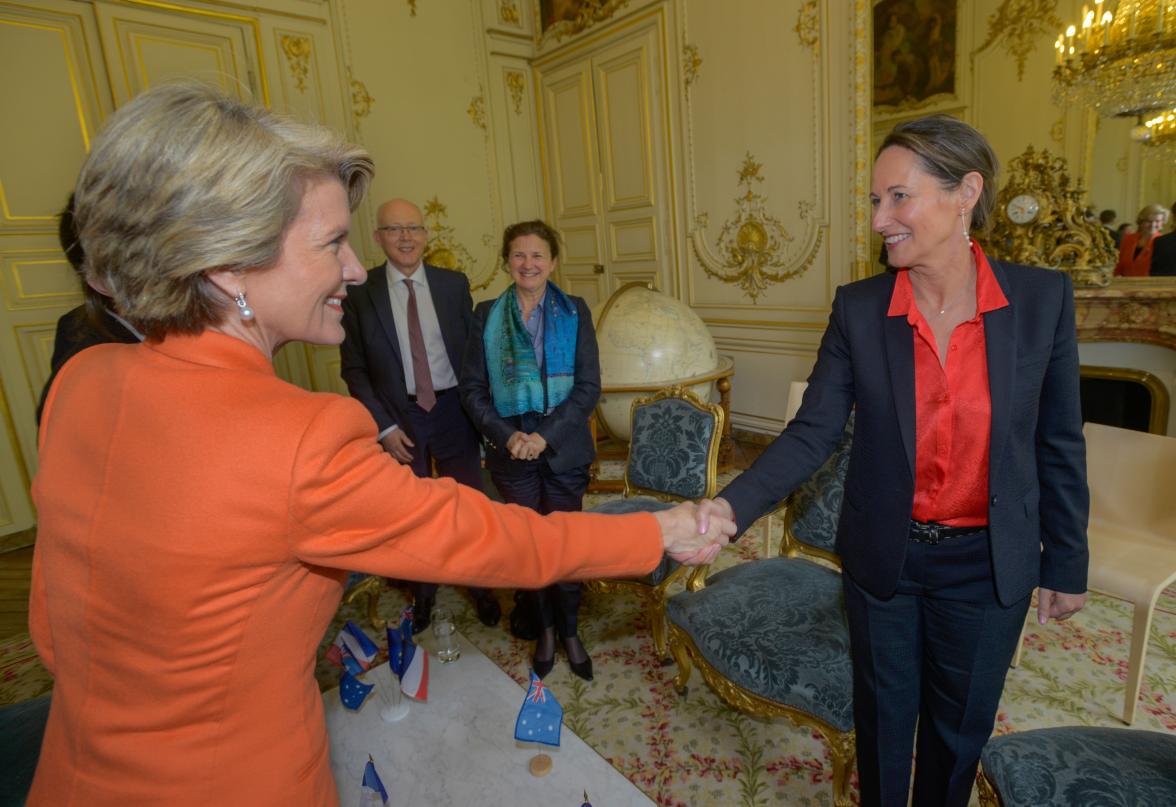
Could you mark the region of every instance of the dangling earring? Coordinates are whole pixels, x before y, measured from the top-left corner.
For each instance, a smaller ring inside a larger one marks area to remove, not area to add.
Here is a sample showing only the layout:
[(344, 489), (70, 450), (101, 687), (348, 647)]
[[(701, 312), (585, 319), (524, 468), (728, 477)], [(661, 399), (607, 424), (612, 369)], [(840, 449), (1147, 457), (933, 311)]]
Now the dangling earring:
[(973, 244), (970, 236), (965, 218), (965, 210), (961, 207), (960, 214), (962, 234), (964, 238), (968, 243), (970, 248)]
[(254, 311), (248, 305), (244, 291), (238, 291), (237, 295), (234, 297), (234, 301), (238, 307), (240, 318), (247, 322), (253, 320), (254, 316)]

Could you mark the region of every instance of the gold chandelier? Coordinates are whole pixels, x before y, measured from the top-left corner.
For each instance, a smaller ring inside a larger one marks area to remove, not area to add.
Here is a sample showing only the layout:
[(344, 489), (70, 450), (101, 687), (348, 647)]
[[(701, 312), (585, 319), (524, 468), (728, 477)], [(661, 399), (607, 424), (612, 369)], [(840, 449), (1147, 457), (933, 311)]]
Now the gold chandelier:
[(1093, 7), (1083, 6), (1082, 16), (1077, 25), (1069, 25), (1056, 41), (1055, 91), (1059, 101), (1083, 104), (1094, 108), (1103, 117), (1140, 117), (1176, 107), (1176, 0), (1121, 0), (1112, 12), (1112, 2), (1097, 1)]
[(1142, 126), (1141, 139), (1145, 144), (1158, 150), (1161, 157), (1176, 162), (1176, 107), (1161, 112), (1153, 117), (1144, 121)]

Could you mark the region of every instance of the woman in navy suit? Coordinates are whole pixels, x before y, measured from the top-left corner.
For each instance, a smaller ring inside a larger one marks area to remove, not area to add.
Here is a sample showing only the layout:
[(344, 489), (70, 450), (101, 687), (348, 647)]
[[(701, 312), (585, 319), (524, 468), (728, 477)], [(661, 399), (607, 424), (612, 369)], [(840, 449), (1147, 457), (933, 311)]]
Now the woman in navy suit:
[[(595, 448), (588, 420), (600, 395), (600, 371), (597, 345), (590, 310), (581, 298), (567, 295), (549, 280), (559, 255), (558, 233), (541, 220), (516, 223), (504, 231), (501, 254), (514, 283), (496, 299), (480, 303), (475, 310), (460, 382), (462, 400), (468, 414), (486, 440), (486, 465), (496, 486), (506, 502), (520, 504), (543, 513), (581, 510)], [(532, 593), (528, 597), (542, 628), (532, 662), (536, 673), (542, 678), (553, 668), (557, 629), (574, 674), (592, 681), (592, 663), (577, 633), (581, 583), (561, 582)]]
[(838, 533), (854, 673), (854, 713), (862, 805), (907, 805), (913, 743), (916, 751), (913, 805), (967, 805), (981, 751), (991, 732), (1005, 677), (1035, 586), (1040, 585), (1037, 619), (1065, 619), (1084, 606), (1086, 585), (1088, 496), (1078, 388), (1079, 375), (1072, 288), (1067, 274), (990, 260), (970, 233), (986, 229), (995, 201), (997, 160), (982, 134), (958, 120), (940, 114), (900, 124), (884, 139), (874, 165), (872, 185), (873, 228), (882, 236), (893, 271), (840, 287), (799, 414), (753, 465), (699, 512), (730, 516), (743, 531), (815, 471), (829, 455), (854, 409), (855, 430)]

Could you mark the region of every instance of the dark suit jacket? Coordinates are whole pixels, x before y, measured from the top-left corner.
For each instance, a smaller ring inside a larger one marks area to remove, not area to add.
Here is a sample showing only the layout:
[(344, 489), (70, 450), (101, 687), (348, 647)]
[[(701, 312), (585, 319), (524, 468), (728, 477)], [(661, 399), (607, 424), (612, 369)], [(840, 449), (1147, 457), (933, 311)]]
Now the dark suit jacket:
[(1176, 231), (1157, 237), (1154, 241), (1151, 262), (1151, 276), (1171, 276), (1176, 275)]
[[(340, 347), (342, 377), (351, 395), (362, 402), (375, 419), (379, 432), (398, 424), (415, 443), (419, 439), (407, 414), (410, 402), (405, 381), (405, 362), (412, 359), (401, 355), (392, 311), (385, 264), (369, 269), (367, 280), (361, 285), (350, 287), (343, 305), (345, 338)], [(469, 282), (464, 274), (427, 265), (423, 265), (447, 354), (455, 374), (459, 379), (473, 308)]]
[[(1079, 371), (1072, 288), (1067, 274), (990, 260), (991, 268), (1010, 305), (983, 315), (991, 402), (989, 465), (989, 523), (996, 588), (1000, 601), (1007, 605), (1024, 598), (1037, 585), (1072, 594), (1085, 591), (1088, 558), (1086, 532), (1089, 505), (1079, 394)], [(803, 402), (797, 416), (759, 459), (720, 494), (733, 506), (740, 529), (745, 528), (807, 478), (829, 457), (853, 407), (857, 407), (854, 435), (837, 538), (843, 567), (861, 586), (879, 598), (888, 598), (896, 589), (905, 556), (914, 494), (915, 430), (914, 353), (912, 331), (904, 316), (886, 316), (896, 276), (886, 273), (839, 288)]]
[(48, 392), (62, 366), (72, 357), (86, 348), (108, 343), (138, 343), (140, 339), (106, 311), (99, 312), (97, 324), (90, 319), (85, 304), (72, 309), (60, 317), (56, 326), (54, 350), (51, 359), (51, 373), (44, 386), (36, 410), (38, 427)]
[(590, 310), (582, 298), (571, 296), (579, 312), (573, 388), (568, 398), (546, 415), (525, 415), (502, 418), (494, 407), (488, 379), (483, 337), (484, 324), (494, 300), (480, 302), (475, 310), (461, 377), (461, 390), (463, 405), (479, 431), (487, 440), (487, 464), (510, 462), (510, 456), (506, 448), (507, 439), (516, 431), (538, 432), (549, 445), (544, 455), (552, 471), (558, 473), (590, 464), (595, 456), (595, 446), (589, 424), (589, 418), (599, 398), (601, 386), (598, 348)]

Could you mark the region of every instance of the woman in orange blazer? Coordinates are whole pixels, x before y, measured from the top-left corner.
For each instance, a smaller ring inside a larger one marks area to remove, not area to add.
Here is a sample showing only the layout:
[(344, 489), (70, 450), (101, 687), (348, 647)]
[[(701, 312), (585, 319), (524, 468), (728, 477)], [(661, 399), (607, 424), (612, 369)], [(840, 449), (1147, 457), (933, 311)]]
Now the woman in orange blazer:
[(41, 468), (32, 490), (41, 518), (34, 559), (30, 627), (40, 655), (57, 680), (30, 805), (127, 805), (336, 804), (320, 697), (312, 674), (316, 647), (338, 605), (348, 568), (401, 578), (495, 587), (542, 586), (559, 579), (642, 574), (666, 552), (691, 562), (709, 560), (719, 547), (714, 535), (698, 535), (691, 506), (650, 516), (537, 515), (524, 508), (494, 504), (479, 493), (448, 480), (420, 480), (381, 451), (371, 416), (353, 399), (302, 390), (276, 378), (270, 357), (290, 340), (336, 345), (342, 340), (341, 301), (365, 272), (347, 242), (351, 214), (373, 170), (367, 154), (319, 128), (299, 125), (196, 86), (174, 85), (151, 90), (120, 109), (96, 142), (77, 185), (77, 214), (89, 278), (112, 290), (118, 309), (148, 338), (143, 344), (99, 346), (66, 363), (48, 394), (40, 440)]
[(1150, 276), (1152, 252), (1155, 238), (1162, 230), (1167, 217), (1167, 210), (1161, 205), (1152, 204), (1143, 208), (1137, 217), (1137, 232), (1124, 234), (1120, 244), (1119, 257), (1114, 270), (1114, 276), (1143, 277)]

